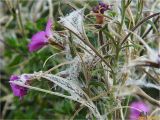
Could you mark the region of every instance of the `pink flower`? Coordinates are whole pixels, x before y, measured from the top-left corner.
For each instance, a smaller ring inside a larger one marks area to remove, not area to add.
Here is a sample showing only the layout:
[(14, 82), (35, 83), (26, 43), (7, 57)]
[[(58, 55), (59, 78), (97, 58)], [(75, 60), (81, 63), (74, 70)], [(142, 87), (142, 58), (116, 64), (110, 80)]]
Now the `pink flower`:
[[(16, 96), (20, 97), (21, 100), (23, 96), (27, 94), (28, 89), (24, 87), (17, 85), (13, 83), (10, 83), (14, 96)], [(27, 84), (27, 80), (28, 81), (30, 77), (26, 74), (27, 75), (16, 76), (18, 75), (13, 75), (10, 77), (10, 81), (20, 81), (24, 83), (25, 84)]]
[(28, 46), (29, 47), (29, 51), (32, 52), (39, 50), (39, 49), (48, 44), (48, 41), (51, 36), (52, 38), (52, 28), (51, 28), (53, 23), (51, 23), (53, 22), (49, 19), (47, 23), (45, 31), (42, 31), (38, 32), (32, 36), (31, 41)]
[(129, 115), (130, 119), (131, 120), (137, 120), (140, 116), (141, 114), (145, 114), (144, 115), (148, 113), (150, 111), (150, 107), (148, 105), (141, 101), (135, 101), (137, 102), (132, 102), (130, 106), (131, 107), (132, 107), (130, 110), (130, 117)]

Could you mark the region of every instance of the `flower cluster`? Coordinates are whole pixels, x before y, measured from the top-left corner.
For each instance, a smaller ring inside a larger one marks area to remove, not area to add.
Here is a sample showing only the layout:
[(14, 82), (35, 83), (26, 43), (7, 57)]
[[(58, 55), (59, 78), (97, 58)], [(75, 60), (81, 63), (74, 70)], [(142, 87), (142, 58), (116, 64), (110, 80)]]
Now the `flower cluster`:
[[(103, 24), (104, 20), (104, 16), (103, 15), (105, 11), (110, 10), (110, 5), (108, 5), (102, 2), (98, 2), (100, 3), (92, 9), (93, 13), (97, 14), (96, 15), (96, 24)], [(96, 26), (98, 28), (101, 26)]]
[(99, 2), (99, 4), (93, 8), (93, 12), (96, 13), (104, 14), (105, 11), (110, 10), (110, 5), (108, 5), (102, 2)]
[[(30, 52), (32, 52), (36, 51), (40, 49), (46, 45), (50, 43), (50, 39), (52, 39), (52, 24), (53, 24), (51, 20), (49, 19), (47, 23), (45, 31), (41, 31), (36, 33), (36, 34), (32, 36), (31, 41), (28, 46)], [(20, 99), (27, 94), (28, 89), (26, 88), (15, 84), (14, 82), (19, 82), (23, 84), (24, 85), (29, 84), (30, 77), (31, 76), (27, 74), (23, 74), (21, 75), (12, 75), (10, 78), (10, 84), (14, 95), (20, 97)]]

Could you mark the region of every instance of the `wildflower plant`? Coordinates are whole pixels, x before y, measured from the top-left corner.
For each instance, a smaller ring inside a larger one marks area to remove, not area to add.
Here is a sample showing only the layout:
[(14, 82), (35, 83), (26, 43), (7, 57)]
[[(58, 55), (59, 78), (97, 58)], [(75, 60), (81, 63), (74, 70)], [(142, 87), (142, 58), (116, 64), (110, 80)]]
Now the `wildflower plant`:
[[(160, 13), (160, 2), (147, 1), (139, 0), (135, 1), (131, 0), (103, 1), (90, 1), (84, 2), (74, 1), (60, 1), (56, 2), (49, 0), (46, 2), (42, 1), (38, 4), (44, 5), (48, 4), (48, 8), (47, 11), (42, 7), (47, 15), (43, 22), (43, 28), (42, 28), (30, 33), (31, 37), (23, 31), (29, 26), (24, 27), (24, 23), (22, 23), (20, 14), (16, 14), (20, 24), (19, 28), (24, 36), (26, 43), (24, 44), (20, 42), (26, 51), (27, 57), (23, 58), (19, 55), (20, 60), (24, 60), (27, 58), (27, 62), (22, 65), (19, 63), (16, 71), (10, 71), (14, 74), (10, 77), (9, 83), (13, 92), (13, 95), (19, 97), (20, 101), (24, 101), (29, 96), (36, 91), (43, 95), (52, 96), (57, 96), (63, 98), (61, 102), (66, 100), (71, 102), (72, 112), (64, 115), (65, 117), (58, 116), (55, 109), (53, 117), (57, 119), (93, 119), (106, 120), (111, 119), (116, 120), (121, 119), (123, 120), (128, 119), (133, 120), (143, 116), (152, 115), (157, 115), (159, 110), (160, 104), (159, 97), (153, 95), (152, 90), (156, 90), (156, 92), (159, 96), (160, 87), (160, 37), (159, 33), (160, 27), (159, 21)], [(56, 16), (53, 11), (53, 3), (57, 8), (59, 20), (55, 20)], [(151, 3), (154, 3), (152, 10), (148, 10)], [(67, 9), (72, 9), (72, 11), (64, 15)], [(8, 54), (6, 49), (6, 58), (13, 56)], [(42, 19), (43, 15), (42, 13), (41, 17), (33, 18), (31, 19)], [(5, 1), (6, 5), (10, 5), (12, 2)], [(52, 103), (52, 100), (48, 98), (48, 103)], [(19, 71), (21, 66), (23, 66), (23, 70)], [(39, 2), (32, 1), (35, 5)], [(16, 48), (16, 51), (20, 51), (21, 49)], [(30, 65), (34, 65), (32, 67), (26, 68)], [(150, 92), (146, 92), (147, 88)], [(40, 9), (37, 8), (40, 14)], [(46, 101), (42, 99), (43, 103)]]

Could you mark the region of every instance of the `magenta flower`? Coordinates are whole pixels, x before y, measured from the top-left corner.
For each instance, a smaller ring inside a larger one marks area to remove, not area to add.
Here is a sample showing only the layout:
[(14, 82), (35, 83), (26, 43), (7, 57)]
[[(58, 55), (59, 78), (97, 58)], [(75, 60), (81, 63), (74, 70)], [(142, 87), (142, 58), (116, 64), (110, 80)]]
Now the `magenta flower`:
[(29, 47), (29, 51), (32, 52), (39, 50), (39, 49), (48, 44), (48, 41), (51, 36), (52, 38), (52, 28), (51, 28), (53, 23), (51, 23), (53, 22), (49, 19), (47, 23), (45, 31), (42, 31), (38, 32), (32, 36), (31, 41), (28, 46)]
[[(21, 100), (23, 96), (27, 94), (28, 89), (24, 87), (17, 85), (13, 83), (10, 83), (14, 96), (20, 97)], [(13, 75), (10, 77), (10, 81), (20, 81), (24, 83), (25, 84), (27, 84), (28, 79), (29, 81), (30, 76), (26, 75), (16, 76), (18, 75)]]
[(148, 113), (150, 111), (150, 107), (148, 105), (141, 101), (135, 101), (137, 102), (132, 102), (130, 106), (131, 107), (133, 108), (130, 108), (130, 117), (129, 115), (130, 119), (131, 120), (137, 120), (140, 116), (141, 114), (145, 114), (144, 115)]

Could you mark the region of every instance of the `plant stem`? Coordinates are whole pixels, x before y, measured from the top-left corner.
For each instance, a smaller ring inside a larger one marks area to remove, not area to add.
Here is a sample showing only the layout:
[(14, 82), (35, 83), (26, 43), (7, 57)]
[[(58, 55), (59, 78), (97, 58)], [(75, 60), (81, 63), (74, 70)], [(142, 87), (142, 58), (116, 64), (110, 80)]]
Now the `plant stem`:
[[(103, 46), (104, 45), (103, 34), (101, 29), (99, 32), (99, 40), (100, 46)], [(102, 53), (105, 54), (106, 52), (104, 46), (102, 49)]]
[[(150, 27), (147, 32), (142, 35), (142, 39), (146, 37), (153, 28), (153, 26), (150, 26)], [(158, 21), (160, 17), (159, 15), (154, 22), (155, 25)]]
[[(155, 13), (151, 15), (146, 17), (139, 22), (136, 26), (131, 29), (132, 33), (134, 31), (142, 24), (153, 17), (160, 15), (160, 12), (156, 13)], [(129, 32), (122, 41), (121, 44), (121, 46), (124, 44), (127, 39), (131, 34), (130, 32)]]

